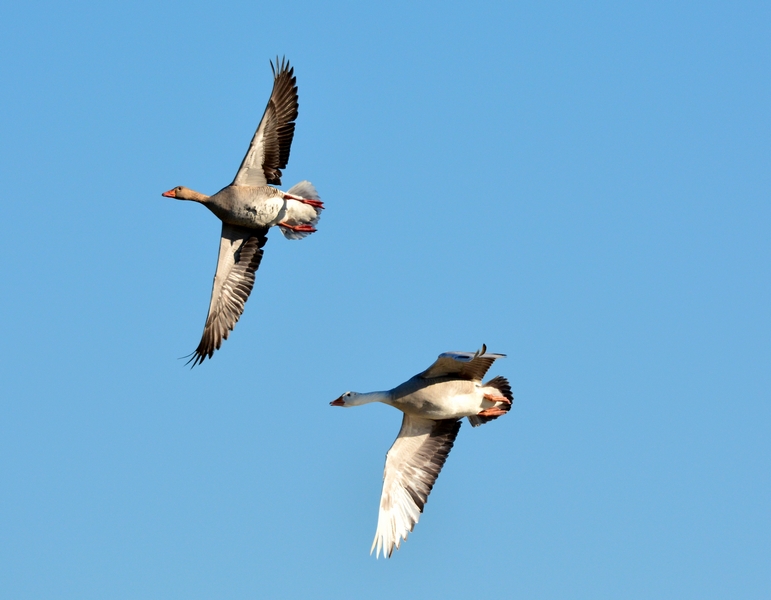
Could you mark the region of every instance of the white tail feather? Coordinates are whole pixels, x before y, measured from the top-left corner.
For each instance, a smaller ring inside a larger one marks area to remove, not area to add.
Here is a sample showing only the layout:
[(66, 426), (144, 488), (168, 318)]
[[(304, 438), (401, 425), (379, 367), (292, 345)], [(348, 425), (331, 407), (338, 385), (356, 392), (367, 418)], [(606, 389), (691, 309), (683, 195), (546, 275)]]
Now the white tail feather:
[(313, 200), (320, 200), (316, 188), (308, 181), (301, 181), (288, 190), (289, 194)]
[[(319, 219), (321, 211), (321, 207), (315, 207), (296, 200), (286, 199), (286, 213), (282, 222), (292, 225), (308, 225), (315, 227)], [(314, 186), (308, 181), (301, 181), (288, 190), (287, 194), (311, 200), (320, 200), (317, 192)], [(280, 227), (282, 234), (288, 239), (301, 239), (313, 233), (312, 231), (297, 231), (284, 227)]]

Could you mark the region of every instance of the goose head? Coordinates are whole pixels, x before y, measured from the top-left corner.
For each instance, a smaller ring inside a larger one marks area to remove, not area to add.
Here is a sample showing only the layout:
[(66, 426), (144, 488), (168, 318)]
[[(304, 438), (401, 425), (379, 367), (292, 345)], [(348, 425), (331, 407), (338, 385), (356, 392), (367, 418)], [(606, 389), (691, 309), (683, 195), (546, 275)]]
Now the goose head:
[(356, 405), (355, 398), (361, 394), (354, 392), (348, 391), (343, 394), (339, 397), (330, 403), (331, 406), (341, 406), (345, 407), (352, 406)]
[(200, 202), (204, 202), (208, 197), (195, 191), (183, 186), (178, 186), (161, 194), (162, 196), (172, 198), (183, 200), (188, 200)]

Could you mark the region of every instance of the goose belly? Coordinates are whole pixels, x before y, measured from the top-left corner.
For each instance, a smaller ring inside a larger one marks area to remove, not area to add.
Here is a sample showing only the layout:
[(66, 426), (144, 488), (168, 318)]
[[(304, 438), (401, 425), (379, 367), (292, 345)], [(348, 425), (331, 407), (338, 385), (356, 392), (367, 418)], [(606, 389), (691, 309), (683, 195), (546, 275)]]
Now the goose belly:
[(482, 409), (483, 395), (473, 382), (449, 382), (432, 385), (422, 390), (417, 391), (407, 397), (400, 399), (395, 403), (403, 412), (424, 418), (441, 419), (459, 418), (478, 414)]
[(268, 186), (260, 187), (237, 187), (229, 186), (210, 198), (206, 205), (224, 222), (229, 224), (255, 228), (271, 227), (281, 221), (286, 211), (286, 202), (278, 191)]
[(235, 207), (230, 213), (228, 222), (232, 224), (250, 227), (270, 227), (281, 221), (286, 209), (284, 200), (279, 197), (272, 197), (261, 201), (245, 203)]

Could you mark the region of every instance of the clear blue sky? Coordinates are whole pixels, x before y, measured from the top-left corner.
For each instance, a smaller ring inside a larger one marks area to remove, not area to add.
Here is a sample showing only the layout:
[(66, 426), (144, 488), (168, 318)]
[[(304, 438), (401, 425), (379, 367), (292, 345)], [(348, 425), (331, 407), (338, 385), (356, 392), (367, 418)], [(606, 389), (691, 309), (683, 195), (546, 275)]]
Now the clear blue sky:
[[(0, 597), (19, 599), (182, 598), (765, 598), (771, 596), (771, 35), (771, 9), (764, 2), (506, 3), (219, 2), (51, 3), (33, 1), (0, 7), (0, 172), (3, 188), (0, 246), (4, 335), (0, 358)], [(244, 316), (214, 359), (191, 371), (179, 359), (197, 346), (209, 300), (221, 225), (205, 208), (159, 196), (177, 184), (211, 194), (232, 180), (264, 108), (272, 83), (268, 59), (286, 54), (296, 69), (301, 107), (284, 187), (310, 179), (327, 205), (316, 234), (296, 243), (273, 231)], [(442, 350), (476, 350), (482, 343), (509, 356), (490, 372), (510, 378), (516, 401), (509, 415), (475, 430), (465, 424), (415, 531), (389, 562), (370, 557), (384, 457), (398, 430), (401, 414), (383, 405), (340, 410), (327, 405), (342, 392), (389, 388), (428, 366)]]

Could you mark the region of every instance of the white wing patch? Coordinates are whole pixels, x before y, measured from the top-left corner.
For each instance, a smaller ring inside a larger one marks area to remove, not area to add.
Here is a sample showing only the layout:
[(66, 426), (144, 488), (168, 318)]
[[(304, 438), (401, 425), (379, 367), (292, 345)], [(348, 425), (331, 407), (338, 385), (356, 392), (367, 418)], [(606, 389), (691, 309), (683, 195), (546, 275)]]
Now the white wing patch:
[(419, 518), (427, 499), (452, 447), (460, 427), (460, 421), (455, 419), (437, 421), (411, 416), (405, 414), (400, 431), (386, 458), (383, 483), (376, 534), (371, 549), (378, 558), (381, 551), (385, 557), (390, 557), (394, 549), (398, 549), (401, 543), (413, 529)]

